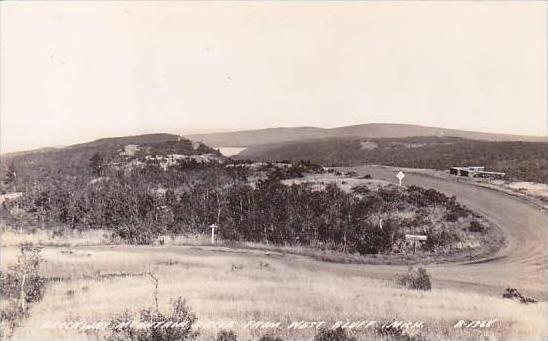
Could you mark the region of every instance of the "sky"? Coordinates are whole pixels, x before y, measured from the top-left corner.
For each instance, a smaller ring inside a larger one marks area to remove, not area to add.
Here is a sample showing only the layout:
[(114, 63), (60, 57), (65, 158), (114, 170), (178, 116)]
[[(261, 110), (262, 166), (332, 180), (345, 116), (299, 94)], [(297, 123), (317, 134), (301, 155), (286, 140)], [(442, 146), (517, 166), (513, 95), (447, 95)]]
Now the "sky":
[(307, 126), (330, 127), (369, 123), (406, 123), (490, 132), (546, 136), (546, 72), (547, 4), (542, 1), (389, 2), (379, 1), (330, 2), (326, 1), (291, 2), (75, 1), (0, 2), (0, 150), (5, 152), (77, 143), (104, 137), (157, 132), (196, 133), (274, 127)]

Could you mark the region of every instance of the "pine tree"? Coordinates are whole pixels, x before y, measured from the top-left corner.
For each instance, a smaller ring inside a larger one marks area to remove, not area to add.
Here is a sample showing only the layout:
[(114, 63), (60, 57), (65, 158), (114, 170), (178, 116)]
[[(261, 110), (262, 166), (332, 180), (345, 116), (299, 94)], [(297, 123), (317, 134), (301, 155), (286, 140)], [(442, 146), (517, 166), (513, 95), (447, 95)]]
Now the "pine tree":
[(5, 183), (7, 184), (11, 184), (15, 183), (16, 178), (16, 174), (15, 167), (13, 163), (11, 163), (8, 167), (8, 168), (5, 175)]
[(99, 153), (95, 153), (90, 159), (90, 168), (93, 174), (97, 176), (101, 176), (102, 174), (103, 169), (104, 165), (104, 161), (103, 156)]

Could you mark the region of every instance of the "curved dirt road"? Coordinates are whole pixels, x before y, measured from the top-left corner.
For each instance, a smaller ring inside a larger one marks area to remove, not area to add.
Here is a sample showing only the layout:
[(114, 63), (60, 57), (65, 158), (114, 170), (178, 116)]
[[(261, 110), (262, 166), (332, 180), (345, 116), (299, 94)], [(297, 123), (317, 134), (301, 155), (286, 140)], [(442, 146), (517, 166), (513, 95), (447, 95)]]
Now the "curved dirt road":
[[(474, 263), (450, 263), (428, 266), (437, 282), (443, 286), (467, 288), (474, 290), (500, 294), (506, 287), (515, 287), (538, 298), (544, 300), (547, 291), (544, 282), (547, 260), (545, 249), (546, 218), (543, 211), (522, 199), (498, 191), (469, 184), (415, 173), (407, 173), (404, 181), (405, 185), (415, 185), (438, 190), (448, 195), (455, 195), (459, 202), (481, 214), (501, 228), (506, 239), (506, 244), (496, 254)], [(351, 168), (360, 175), (370, 174), (375, 178), (397, 183), (396, 172), (392, 169), (380, 166), (362, 166)], [(389, 269), (384, 269), (367, 266), (368, 271), (379, 274)]]

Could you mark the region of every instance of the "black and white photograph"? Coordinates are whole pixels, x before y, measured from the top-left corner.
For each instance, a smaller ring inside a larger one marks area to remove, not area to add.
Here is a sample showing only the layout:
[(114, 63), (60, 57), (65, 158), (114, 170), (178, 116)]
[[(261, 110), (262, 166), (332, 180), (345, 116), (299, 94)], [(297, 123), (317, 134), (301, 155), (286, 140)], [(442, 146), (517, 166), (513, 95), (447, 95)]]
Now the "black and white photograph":
[(44, 1), (0, 1), (0, 339), (18, 341), (323, 341), (547, 340), (548, 336), (548, 254), (547, 94), (548, 2), (531, 0), (425, 1), (385, 0), (236, 1), (68, 0)]

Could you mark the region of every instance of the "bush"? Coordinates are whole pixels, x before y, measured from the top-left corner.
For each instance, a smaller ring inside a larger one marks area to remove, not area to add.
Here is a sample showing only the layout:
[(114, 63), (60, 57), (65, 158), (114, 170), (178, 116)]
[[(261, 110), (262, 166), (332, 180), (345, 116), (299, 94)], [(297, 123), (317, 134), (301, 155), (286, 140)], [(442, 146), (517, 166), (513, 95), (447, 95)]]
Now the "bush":
[(39, 267), (42, 260), (40, 256), (41, 248), (32, 246), (31, 244), (23, 244), (16, 265), (11, 267), (8, 272), (0, 272), (0, 295), (3, 301), (0, 317), (1, 326), (0, 331), (0, 337), (9, 336), (13, 334), (14, 329), (20, 325), (21, 321), (29, 315), (29, 304), (40, 301), (44, 295), (45, 289), (45, 281), (38, 273)]
[(420, 267), (416, 270), (410, 267), (407, 274), (403, 275), (398, 278), (398, 283), (403, 286), (409, 289), (422, 290), (426, 291), (431, 290), (431, 284), (430, 277), (424, 268)]
[(408, 330), (400, 328), (384, 328), (383, 325), (377, 325), (376, 332), (380, 340), (393, 341), (428, 341), (429, 339), (423, 336), (419, 335), (410, 335)]
[(0, 338), (8, 337), (12, 335), (14, 331), (20, 324), (22, 320), (28, 316), (28, 311), (23, 309), (17, 301), (13, 300), (10, 300), (3, 303), (2, 309), (0, 313), (1, 328), (0, 329)]
[(469, 231), (472, 232), (477, 232), (481, 233), (485, 231), (485, 227), (479, 222), (476, 220), (472, 220), (470, 223), (469, 227)]
[(448, 212), (445, 216), (445, 220), (448, 222), (455, 222), (457, 221), (459, 217), (457, 213), (455, 212)]
[(460, 241), (460, 236), (455, 232), (457, 231), (446, 228), (437, 231), (431, 230), (427, 231), (427, 241), (423, 245), (423, 249), (428, 250), (434, 250), (438, 247), (442, 247)]
[(28, 244), (21, 246), (21, 254), (18, 258), (18, 262), (16, 266), (11, 267), (9, 272), (4, 273), (0, 272), (0, 294), (3, 299), (9, 299), (20, 300), (23, 293), (25, 303), (33, 303), (41, 300), (45, 290), (45, 280), (38, 274), (39, 266), (42, 260), (40, 256), (41, 249)]
[(110, 341), (168, 341), (195, 340), (199, 333), (194, 329), (194, 325), (197, 320), (195, 315), (186, 304), (185, 300), (180, 297), (172, 303), (172, 311), (170, 316), (166, 316), (159, 312), (151, 308), (141, 310), (140, 315), (139, 322), (148, 323), (164, 323), (169, 322), (178, 323), (179, 325), (175, 327), (158, 327), (152, 326), (145, 328), (139, 328), (129, 325), (125, 325), (119, 328), (115, 327), (119, 325), (134, 320), (132, 314), (127, 311), (119, 315), (112, 320), (110, 325), (114, 326), (111, 334), (104, 339)]
[(352, 192), (358, 194), (367, 194), (371, 192), (371, 190), (365, 185), (359, 185), (352, 188)]
[(503, 294), (502, 297), (508, 299), (512, 299), (525, 304), (532, 303), (536, 303), (538, 302), (535, 298), (526, 296), (522, 294), (515, 288), (507, 288)]
[(215, 339), (215, 341), (237, 341), (238, 339), (236, 333), (232, 331), (220, 330)]
[(453, 202), (446, 206), (448, 212), (445, 217), (446, 221), (451, 222), (456, 222), (459, 218), (463, 218), (468, 216), (472, 214), (472, 212), (466, 208), (455, 202)]
[(135, 224), (121, 224), (114, 229), (112, 236), (113, 238), (117, 237), (130, 244), (135, 245), (150, 245), (159, 237), (160, 233), (159, 229), (152, 226), (139, 226)]
[(340, 328), (334, 329), (328, 329), (324, 328), (320, 329), (318, 333), (314, 336), (314, 341), (354, 341), (357, 339), (354, 337), (348, 336), (345, 330), (344, 329), (339, 327)]

